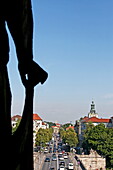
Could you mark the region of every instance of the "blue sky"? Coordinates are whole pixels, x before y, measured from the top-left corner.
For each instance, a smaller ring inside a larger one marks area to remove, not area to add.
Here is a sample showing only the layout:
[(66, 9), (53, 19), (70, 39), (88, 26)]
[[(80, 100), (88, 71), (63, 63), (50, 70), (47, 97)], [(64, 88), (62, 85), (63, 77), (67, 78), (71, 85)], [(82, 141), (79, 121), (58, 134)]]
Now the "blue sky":
[[(110, 118), (113, 114), (113, 1), (111, 0), (53, 0), (33, 0), (32, 3), (33, 8), (34, 26), (33, 48), (34, 60), (40, 64), (48, 73), (49, 77), (47, 81), (43, 86), (39, 85), (35, 87), (34, 106), (34, 112), (39, 114), (44, 120), (51, 121), (58, 121), (59, 123), (74, 122), (81, 117), (86, 116), (89, 112), (92, 99), (95, 101), (96, 109), (99, 114), (99, 117)], [(11, 45), (10, 60), (8, 66), (12, 92), (13, 96), (12, 107), (12, 115), (22, 113), (24, 97), (24, 88), (21, 83), (19, 77), (20, 79), (17, 69), (17, 62), (14, 44), (10, 37), (10, 47)]]

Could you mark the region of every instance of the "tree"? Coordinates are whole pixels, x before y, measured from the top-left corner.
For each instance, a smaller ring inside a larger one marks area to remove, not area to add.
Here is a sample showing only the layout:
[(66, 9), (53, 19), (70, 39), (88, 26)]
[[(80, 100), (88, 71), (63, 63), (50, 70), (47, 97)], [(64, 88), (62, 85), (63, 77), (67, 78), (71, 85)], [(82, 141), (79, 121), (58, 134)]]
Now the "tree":
[(19, 125), (21, 120), (19, 118), (16, 123), (15, 127), (12, 128), (12, 134), (14, 134), (14, 133), (17, 129)]
[(52, 138), (53, 129), (51, 128), (47, 129), (45, 129), (45, 133), (46, 132), (48, 137), (48, 141), (50, 141)]
[(113, 167), (113, 129), (106, 128), (104, 124), (100, 124), (96, 126), (88, 130), (88, 128), (85, 132), (84, 137), (86, 142), (89, 149), (91, 148), (95, 150), (102, 156), (106, 157), (106, 158), (107, 167)]
[(47, 122), (45, 123), (49, 124), (49, 128), (51, 128), (51, 126), (56, 126), (56, 124), (52, 122)]
[(36, 146), (45, 146), (47, 142), (49, 142), (51, 140), (52, 136), (52, 130), (50, 129), (44, 129), (40, 128), (36, 135)]
[(63, 127), (65, 131), (66, 129), (66, 128), (70, 126), (70, 125), (73, 126), (71, 123), (67, 123), (63, 125), (62, 124), (62, 129)]
[(78, 140), (77, 135), (73, 129), (68, 129), (70, 130), (65, 131), (65, 135), (63, 137), (63, 141), (69, 145), (71, 147), (76, 146), (78, 144)]
[(65, 128), (60, 128), (59, 132), (60, 134), (60, 138), (61, 136), (62, 140), (64, 140), (66, 132), (64, 129)]
[(89, 134), (91, 130), (94, 126), (91, 122), (90, 122), (86, 124), (86, 128), (83, 133), (84, 133), (84, 139), (82, 145), (82, 146), (86, 151), (87, 149), (88, 154), (89, 152), (91, 148), (91, 147), (88, 142), (88, 139), (90, 134)]

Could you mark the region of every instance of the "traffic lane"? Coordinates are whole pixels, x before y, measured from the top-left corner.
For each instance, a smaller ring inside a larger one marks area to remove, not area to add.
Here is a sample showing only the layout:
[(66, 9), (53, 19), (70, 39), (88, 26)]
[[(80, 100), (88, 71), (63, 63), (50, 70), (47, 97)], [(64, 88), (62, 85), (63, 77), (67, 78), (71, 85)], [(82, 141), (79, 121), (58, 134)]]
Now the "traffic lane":
[(70, 159), (68, 158), (66, 159), (65, 160), (65, 167), (67, 168), (70, 161)]
[(45, 159), (48, 158), (50, 159), (50, 162), (45, 162), (45, 160), (42, 168), (42, 170), (48, 170), (52, 167), (56, 168), (54, 169), (57, 170), (57, 159), (56, 161), (54, 160), (53, 162), (52, 158), (52, 154), (50, 153), (47, 154)]
[(44, 162), (42, 169), (43, 170), (49, 170), (50, 164), (50, 162)]
[(64, 165), (62, 164), (64, 161), (65, 167), (66, 168), (67, 168), (70, 161), (68, 157), (67, 159), (59, 160), (58, 161), (58, 168), (59, 168), (61, 164)]
[[(46, 155), (44, 162), (42, 169), (43, 170), (49, 170), (50, 169), (51, 160), (51, 154), (46, 154)], [(49, 162), (47, 162), (45, 161), (48, 157), (50, 160)]]
[(50, 167), (54, 167), (55, 169), (56, 170), (57, 170), (57, 161), (51, 161), (51, 163)]
[[(69, 163), (73, 163), (75, 165), (75, 158), (73, 159), (69, 156), (67, 158), (61, 160), (58, 160), (58, 169), (60, 167), (61, 164), (63, 165), (65, 164), (65, 168), (67, 169), (67, 167), (68, 167)], [(63, 164), (64, 161), (64, 164)], [(62, 163), (61, 162), (62, 162)]]

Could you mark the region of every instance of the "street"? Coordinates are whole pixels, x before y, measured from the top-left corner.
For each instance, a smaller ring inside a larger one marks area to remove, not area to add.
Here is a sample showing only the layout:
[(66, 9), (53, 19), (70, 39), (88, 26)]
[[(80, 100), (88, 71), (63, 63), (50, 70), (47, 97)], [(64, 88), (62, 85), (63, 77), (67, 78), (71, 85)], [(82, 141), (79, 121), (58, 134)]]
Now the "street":
[[(49, 153), (47, 154), (43, 154), (43, 156), (41, 155), (39, 164), (38, 163), (36, 167), (35, 165), (35, 170), (52, 170), (52, 169), (56, 170), (60, 170), (60, 165), (59, 167), (60, 163), (60, 162), (64, 162), (65, 163), (64, 170), (68, 169), (68, 165), (70, 161), (71, 162), (73, 163), (73, 169), (76, 170), (82, 170), (80, 166), (79, 165), (79, 164), (76, 160), (74, 155), (72, 154), (69, 155), (68, 159), (65, 159), (61, 161), (58, 159), (58, 154), (56, 154), (57, 161), (56, 159), (56, 161), (54, 160), (53, 162), (52, 158), (52, 154), (54, 153)], [(46, 157), (47, 158), (50, 158), (50, 162), (45, 162)], [(42, 161), (41, 163), (41, 159), (42, 159)], [(44, 158), (42, 158), (41, 157), (42, 157)]]
[(34, 158), (34, 170), (64, 170), (69, 169), (78, 170), (82, 170), (80, 166), (80, 162), (75, 159), (75, 154), (71, 152), (65, 152), (63, 149), (62, 142), (58, 136), (57, 138), (55, 134), (54, 139), (49, 145), (43, 152), (37, 152), (37, 153)]

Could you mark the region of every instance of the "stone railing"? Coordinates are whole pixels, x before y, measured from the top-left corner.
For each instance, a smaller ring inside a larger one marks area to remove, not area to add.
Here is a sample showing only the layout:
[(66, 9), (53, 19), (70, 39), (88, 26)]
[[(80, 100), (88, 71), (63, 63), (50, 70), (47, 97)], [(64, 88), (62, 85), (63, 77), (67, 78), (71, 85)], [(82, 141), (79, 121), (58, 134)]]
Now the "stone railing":
[(45, 156), (45, 154), (43, 153), (35, 152), (34, 155), (34, 170), (41, 170), (44, 162)]
[(106, 166), (106, 159), (101, 157), (102, 156), (98, 155), (96, 151), (91, 150), (90, 154), (88, 155), (76, 155), (77, 158), (84, 167), (86, 170), (101, 170), (99, 169), (104, 170), (107, 168), (105, 168)]

